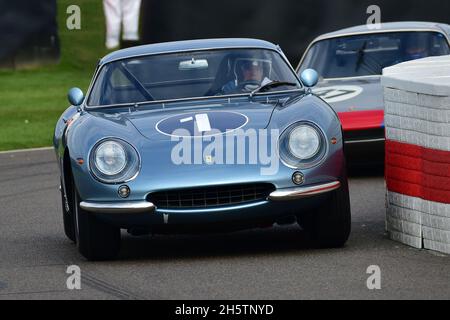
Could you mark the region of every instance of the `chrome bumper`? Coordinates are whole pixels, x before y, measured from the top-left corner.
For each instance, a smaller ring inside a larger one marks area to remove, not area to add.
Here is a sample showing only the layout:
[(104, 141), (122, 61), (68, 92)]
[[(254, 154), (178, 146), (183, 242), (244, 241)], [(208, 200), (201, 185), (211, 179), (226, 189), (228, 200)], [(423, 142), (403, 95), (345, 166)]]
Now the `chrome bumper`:
[(351, 140), (345, 140), (344, 143), (347, 144), (360, 144), (371, 143), (375, 143), (384, 142), (385, 140), (385, 138), (374, 138), (372, 139)]
[(292, 200), (304, 198), (328, 192), (338, 189), (341, 185), (339, 181), (336, 181), (328, 183), (311, 186), (300, 187), (281, 189), (272, 192), (268, 197), (269, 200), (275, 201), (279, 201)]
[[(112, 202), (92, 202), (84, 201), (79, 204), (81, 208), (86, 211), (95, 213), (118, 214), (126, 213), (130, 214), (137, 213), (151, 213), (155, 211), (156, 207), (153, 203), (145, 201)], [(336, 181), (334, 182), (311, 186), (281, 189), (274, 191), (268, 196), (268, 200), (277, 201), (282, 201), (300, 199), (332, 191), (340, 187), (340, 181)]]
[(84, 210), (89, 212), (98, 213), (118, 214), (123, 213), (152, 213), (156, 208), (154, 204), (150, 202), (144, 201), (115, 202), (88, 202), (84, 201), (80, 203), (80, 207)]

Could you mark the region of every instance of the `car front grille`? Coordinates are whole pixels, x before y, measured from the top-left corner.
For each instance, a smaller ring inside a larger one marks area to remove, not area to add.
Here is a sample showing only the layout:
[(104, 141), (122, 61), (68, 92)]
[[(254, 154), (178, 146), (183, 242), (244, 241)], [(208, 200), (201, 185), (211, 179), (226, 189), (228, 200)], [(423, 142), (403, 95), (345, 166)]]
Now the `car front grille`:
[(260, 183), (256, 184), (249, 184), (231, 185), (186, 189), (181, 189), (156, 192), (148, 195), (147, 200), (155, 204), (157, 208), (168, 209), (204, 208), (222, 206), (243, 204), (265, 200), (268, 196), (276, 188), (271, 184)]

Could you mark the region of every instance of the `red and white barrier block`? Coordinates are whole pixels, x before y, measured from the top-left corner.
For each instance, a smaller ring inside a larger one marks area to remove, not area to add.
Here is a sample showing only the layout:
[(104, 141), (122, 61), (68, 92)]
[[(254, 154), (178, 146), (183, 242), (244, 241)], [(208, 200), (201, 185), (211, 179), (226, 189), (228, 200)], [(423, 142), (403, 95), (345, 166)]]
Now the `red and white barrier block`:
[(382, 84), (384, 88), (386, 140), (386, 151), (385, 174), (387, 190), (387, 200), (386, 228), (391, 238), (417, 248), (425, 248), (450, 254), (450, 56), (441, 56), (406, 62), (383, 70)]

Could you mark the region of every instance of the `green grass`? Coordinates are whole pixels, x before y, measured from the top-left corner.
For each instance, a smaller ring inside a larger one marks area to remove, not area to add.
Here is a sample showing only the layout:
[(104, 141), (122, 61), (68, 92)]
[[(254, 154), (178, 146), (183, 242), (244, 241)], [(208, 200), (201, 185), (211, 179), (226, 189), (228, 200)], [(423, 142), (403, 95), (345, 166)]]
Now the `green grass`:
[[(105, 24), (101, 1), (83, 0), (58, 0), (58, 21), (61, 50), (60, 64), (51, 65), (32, 70), (10, 71), (0, 71), (0, 150), (6, 150), (50, 146), (55, 124), (60, 115), (69, 105), (67, 98), (67, 92), (69, 88), (77, 86), (86, 91), (98, 60), (108, 52), (104, 47), (104, 34)], [(75, 30), (71, 31), (66, 28), (66, 8), (72, 4), (78, 4), (81, 9), (81, 30)]]

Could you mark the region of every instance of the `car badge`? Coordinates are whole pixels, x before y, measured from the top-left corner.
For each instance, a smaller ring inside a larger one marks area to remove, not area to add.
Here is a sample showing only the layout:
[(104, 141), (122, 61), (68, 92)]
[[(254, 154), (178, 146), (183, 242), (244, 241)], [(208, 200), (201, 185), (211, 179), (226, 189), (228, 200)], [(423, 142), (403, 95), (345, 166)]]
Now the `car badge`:
[(206, 155), (204, 158), (206, 164), (213, 164), (214, 160), (214, 158), (210, 155)]

